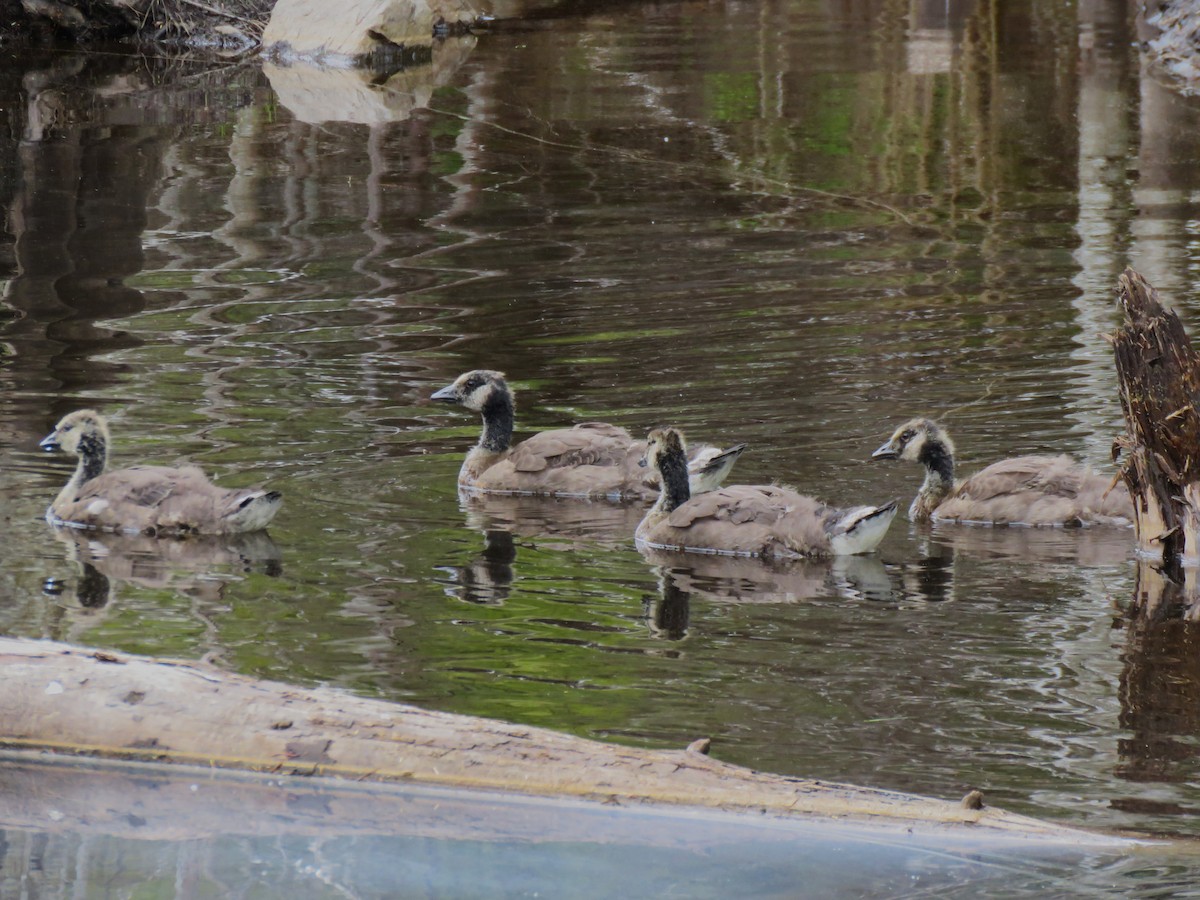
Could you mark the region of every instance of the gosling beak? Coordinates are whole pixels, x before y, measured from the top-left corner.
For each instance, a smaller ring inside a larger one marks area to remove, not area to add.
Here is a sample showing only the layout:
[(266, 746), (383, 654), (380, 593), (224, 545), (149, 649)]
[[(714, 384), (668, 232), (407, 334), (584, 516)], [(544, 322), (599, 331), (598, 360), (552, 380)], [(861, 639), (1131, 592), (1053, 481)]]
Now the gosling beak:
[(47, 452), (56, 452), (62, 450), (61, 446), (56, 437), (56, 433), (51, 433), (41, 440), (38, 445), (41, 449)]
[(437, 391), (431, 395), (430, 399), (433, 400), (452, 403), (457, 403), (459, 399), (455, 390), (455, 386), (451, 384)]
[(894, 460), (899, 458), (899, 454), (890, 441), (877, 448), (871, 455), (871, 459), (882, 460)]

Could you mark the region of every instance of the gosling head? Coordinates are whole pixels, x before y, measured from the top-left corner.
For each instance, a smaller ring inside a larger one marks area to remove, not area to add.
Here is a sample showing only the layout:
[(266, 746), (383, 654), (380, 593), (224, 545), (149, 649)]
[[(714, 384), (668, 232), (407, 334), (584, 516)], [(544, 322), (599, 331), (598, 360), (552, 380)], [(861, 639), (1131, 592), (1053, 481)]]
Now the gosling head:
[(654, 428), (648, 433), (646, 449), (639, 463), (640, 466), (661, 469), (663, 460), (682, 457), (686, 459), (686, 444), (682, 433), (676, 429), (671, 427)]
[(935, 422), (926, 418), (917, 418), (907, 422), (896, 429), (889, 440), (872, 453), (872, 459), (883, 460), (900, 460), (919, 463), (929, 466), (935, 460), (945, 458), (953, 459), (954, 446), (945, 430)]
[(501, 372), (481, 369), (467, 372), (461, 375), (451, 384), (430, 395), (432, 400), (460, 405), (467, 409), (477, 412), (482, 412), (500, 397), (511, 398), (511, 393)]
[(60, 451), (79, 456), (98, 456), (103, 457), (110, 438), (106, 419), (95, 410), (83, 409), (71, 413), (61, 419), (53, 431), (39, 442), (39, 447), (48, 452)]

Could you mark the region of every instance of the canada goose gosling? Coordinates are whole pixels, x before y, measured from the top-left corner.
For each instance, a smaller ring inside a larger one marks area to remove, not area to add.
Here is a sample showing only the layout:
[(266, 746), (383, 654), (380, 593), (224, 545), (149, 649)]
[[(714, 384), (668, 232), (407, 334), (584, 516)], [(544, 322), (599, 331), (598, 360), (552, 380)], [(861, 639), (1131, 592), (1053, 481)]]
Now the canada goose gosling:
[[(458, 484), (466, 489), (498, 493), (521, 493), (577, 497), (604, 497), (610, 499), (650, 498), (656, 491), (656, 485), (636, 465), (643, 448), (621, 427), (599, 422), (582, 423), (573, 427), (540, 432), (513, 446), (512, 439), (515, 419), (513, 395), (502, 373), (490, 370), (474, 370), (461, 374), (454, 382), (432, 393), (431, 400), (459, 405), (482, 416), (482, 430), (477, 444), (468, 452), (459, 472)], [(741, 444), (722, 450), (712, 447), (700, 447), (689, 462), (690, 489), (695, 494), (713, 489), (723, 481), (746, 446)]]
[(1028, 455), (1001, 460), (962, 480), (955, 480), (955, 447), (945, 429), (929, 418), (915, 418), (897, 428), (889, 440), (871, 454), (875, 460), (901, 460), (921, 464), (925, 470), (924, 480), (908, 511), (913, 521), (943, 520), (992, 525), (1069, 526), (1099, 524), (1130, 525), (1134, 516), (1132, 502), (1125, 486), (1097, 473), (1066, 455), (1048, 456)]
[(873, 452), (871, 458), (877, 460), (901, 460), (921, 464), (925, 470), (925, 478), (908, 511), (909, 518), (915, 521), (928, 520), (941, 502), (948, 496), (955, 486), (955, 447), (948, 434), (933, 420), (926, 418), (916, 418), (897, 428), (889, 440)]
[(252, 489), (223, 489), (211, 483), (197, 467), (137, 466), (109, 472), (107, 466), (110, 433), (106, 419), (93, 409), (75, 410), (60, 420), (53, 431), (38, 443), (44, 451), (63, 451), (79, 458), (74, 473), (47, 509), (46, 518), (51, 523), (130, 533), (185, 535), (193, 533), (228, 534), (263, 530), (278, 511), (283, 496), (278, 492)]
[(788, 558), (866, 553), (874, 550), (882, 540), (896, 512), (898, 502), (847, 509), (835, 509), (788, 488), (772, 485), (735, 485), (692, 497), (688, 485), (685, 439), (677, 429), (667, 427), (651, 430), (640, 465), (656, 467), (660, 475), (660, 495), (635, 532), (636, 541), (653, 548), (736, 555)]

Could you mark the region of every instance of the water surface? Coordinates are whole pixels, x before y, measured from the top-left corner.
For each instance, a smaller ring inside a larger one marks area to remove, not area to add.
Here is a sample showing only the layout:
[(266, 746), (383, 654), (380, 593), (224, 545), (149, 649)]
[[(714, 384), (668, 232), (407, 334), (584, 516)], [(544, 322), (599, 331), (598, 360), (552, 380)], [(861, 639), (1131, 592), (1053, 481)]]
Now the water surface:
[[(870, 452), (910, 414), (940, 415), (954, 431), (964, 471), (1019, 452), (1072, 452), (1107, 472), (1121, 417), (1104, 333), (1119, 324), (1111, 298), (1122, 266), (1135, 264), (1191, 322), (1200, 281), (1200, 111), (1141, 73), (1123, 4), (967, 3), (573, 3), (503, 24), (470, 44), (435, 49), (433, 64), (357, 90), (378, 101), (370, 117), (327, 84), (324, 103), (304, 105), (285, 72), (72, 53), (17, 52), (0, 79), (9, 126), (0, 142), (0, 188), (8, 212), (0, 325), (0, 488), (9, 536), (0, 555), (0, 629), (167, 657), (208, 657), (231, 669), (649, 746), (677, 746), (711, 735), (716, 757), (758, 768), (952, 798), (979, 787), (993, 805), (1082, 825), (1197, 833), (1200, 636), (1193, 621), (1131, 621), (1135, 575), (1129, 533), (917, 528), (899, 519), (876, 556), (780, 569), (639, 555), (630, 539), (640, 511), (594, 503), (459, 499), (453, 477), (479, 426), (470, 413), (429, 404), (428, 395), (470, 367), (501, 368), (518, 391), (519, 431), (603, 418), (639, 432), (668, 421), (711, 442), (749, 441), (736, 480), (783, 480), (839, 504), (911, 497), (920, 473), (869, 461)], [(70, 466), (35, 449), (60, 414), (87, 404), (113, 415), (117, 462), (193, 460), (227, 485), (267, 482), (287, 497), (268, 541), (187, 547), (55, 533), (40, 518)]]

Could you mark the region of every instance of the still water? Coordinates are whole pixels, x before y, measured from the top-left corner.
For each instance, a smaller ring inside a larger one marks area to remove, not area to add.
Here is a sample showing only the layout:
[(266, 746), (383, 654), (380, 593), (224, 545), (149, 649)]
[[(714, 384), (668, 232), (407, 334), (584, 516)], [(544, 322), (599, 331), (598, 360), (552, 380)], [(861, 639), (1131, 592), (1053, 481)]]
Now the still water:
[[(0, 192), (7, 211), (0, 324), (0, 485), (7, 536), (0, 554), (0, 629), (167, 657), (207, 657), (232, 670), (551, 727), (606, 740), (675, 748), (711, 735), (715, 757), (757, 768), (953, 798), (978, 787), (993, 805), (1082, 825), (1200, 834), (1200, 625), (1177, 617), (1151, 622), (1128, 616), (1136, 579), (1129, 532), (918, 528), (899, 518), (876, 556), (776, 570), (742, 562), (642, 557), (631, 540), (640, 511), (589, 502), (458, 499), (454, 475), (479, 426), (472, 414), (429, 404), (428, 395), (470, 367), (503, 369), (518, 392), (518, 432), (601, 418), (640, 432), (668, 421), (712, 443), (749, 442), (734, 480), (787, 482), (837, 504), (912, 497), (921, 474), (868, 458), (899, 422), (918, 413), (942, 417), (955, 435), (963, 471), (1018, 452), (1071, 452), (1107, 471), (1121, 416), (1105, 333), (1118, 324), (1112, 296), (1121, 267), (1134, 264), (1191, 323), (1200, 312), (1200, 103), (1178, 98), (1142, 70), (1122, 2), (761, 2), (569, 3), (530, 10), (393, 77), (319, 76), (254, 63), (222, 67), (120, 54), (14, 49), (1, 72)], [(40, 517), (70, 468), (35, 447), (61, 414), (87, 404), (113, 416), (115, 462), (192, 460), (229, 486), (266, 482), (286, 497), (268, 539), (182, 545), (53, 532)]]

